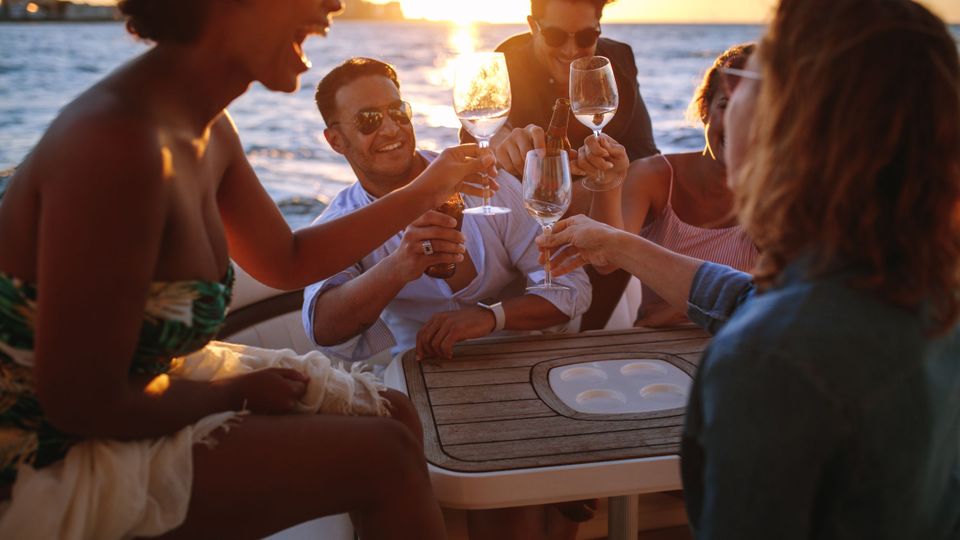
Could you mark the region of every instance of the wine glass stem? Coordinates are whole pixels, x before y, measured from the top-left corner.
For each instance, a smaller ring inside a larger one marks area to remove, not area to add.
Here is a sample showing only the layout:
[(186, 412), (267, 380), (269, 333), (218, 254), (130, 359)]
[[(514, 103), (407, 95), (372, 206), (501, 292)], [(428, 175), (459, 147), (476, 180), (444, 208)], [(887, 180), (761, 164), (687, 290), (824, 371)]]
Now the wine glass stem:
[[(604, 173), (602, 170), (598, 170), (596, 176), (598, 185), (602, 183), (604, 179)], [(598, 143), (601, 136), (602, 130), (596, 130), (595, 129), (594, 134), (598, 140)]]
[[(545, 276), (544, 285), (547, 289), (553, 286), (552, 280), (552, 276), (550, 254), (549, 249), (546, 254), (544, 265)], [(547, 224), (543, 226), (544, 236), (549, 236), (552, 232), (552, 224)]]
[[(489, 179), (487, 173), (481, 173), (482, 183), (483, 208), (490, 208), (490, 198)], [(478, 145), (480, 149), (483, 149), (489, 147), (489, 139), (478, 139)]]

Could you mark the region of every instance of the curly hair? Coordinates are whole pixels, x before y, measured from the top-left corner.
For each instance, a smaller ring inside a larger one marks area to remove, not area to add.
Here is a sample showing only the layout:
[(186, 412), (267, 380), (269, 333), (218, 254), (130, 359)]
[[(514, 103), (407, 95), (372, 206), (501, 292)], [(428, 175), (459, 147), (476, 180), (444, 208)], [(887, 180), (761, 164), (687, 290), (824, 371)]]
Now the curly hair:
[[(547, 3), (551, 0), (531, 0), (531, 15), (535, 20), (544, 17)], [(570, 2), (579, 2), (592, 4), (596, 12), (596, 15), (598, 19), (602, 16), (603, 8), (607, 5), (614, 2), (616, 0), (563, 0)]]
[(735, 183), (739, 216), (761, 251), (754, 277), (761, 288), (772, 286), (787, 264), (802, 255), (811, 257), (810, 278), (843, 266), (858, 271), (850, 286), (872, 291), (890, 303), (912, 309), (924, 309), (938, 332), (949, 330), (960, 314), (960, 62), (956, 44), (944, 23), (920, 4), (904, 0), (782, 0), (758, 52), (762, 79), (751, 135), (753, 146)]
[(315, 93), (315, 101), (325, 123), (329, 126), (337, 111), (336, 94), (341, 88), (358, 79), (365, 76), (382, 76), (390, 79), (399, 91), (400, 83), (395, 69), (391, 65), (375, 59), (360, 57), (352, 57), (334, 68), (321, 79)]
[(713, 64), (706, 72), (696, 91), (688, 109), (687, 116), (692, 120), (705, 124), (710, 112), (710, 106), (721, 84), (720, 68), (725, 67), (742, 68), (755, 49), (755, 43), (744, 43), (729, 48), (716, 58)]
[(125, 18), (127, 30), (132, 34), (142, 39), (156, 42), (169, 41), (181, 43), (189, 43), (197, 38), (205, 23), (210, 6), (208, 0), (120, 0), (118, 7)]

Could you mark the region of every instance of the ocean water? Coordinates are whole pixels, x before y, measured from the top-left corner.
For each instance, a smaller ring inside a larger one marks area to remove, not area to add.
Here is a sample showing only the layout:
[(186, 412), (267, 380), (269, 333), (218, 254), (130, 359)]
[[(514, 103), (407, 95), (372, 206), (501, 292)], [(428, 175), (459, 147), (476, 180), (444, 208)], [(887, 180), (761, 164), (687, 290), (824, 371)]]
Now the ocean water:
[[(331, 197), (355, 180), (345, 160), (329, 148), (322, 135), (323, 123), (313, 101), (314, 87), (327, 70), (350, 56), (370, 56), (393, 63), (399, 72), (404, 97), (413, 104), (418, 145), (427, 149), (439, 149), (456, 144), (459, 125), (451, 106), (452, 62), (459, 53), (492, 49), (505, 38), (526, 29), (519, 25), (452, 26), (436, 23), (405, 23), (336, 21), (328, 39), (309, 39), (305, 48), (315, 67), (303, 76), (301, 90), (294, 94), (273, 93), (257, 85), (229, 107), (237, 124), (248, 155), (258, 175), (291, 224), (296, 227), (309, 223)], [(148, 47), (129, 36), (120, 23), (62, 24), (0, 24), (0, 170), (16, 166), (34, 146), (59, 109), (89, 85)], [(701, 127), (685, 120), (685, 112), (696, 85), (715, 57), (730, 45), (757, 39), (764, 28), (754, 25), (609, 25), (604, 26), (604, 35), (631, 44), (636, 55), (641, 91), (650, 113), (658, 146), (665, 152), (700, 149), (704, 145)], [(960, 27), (952, 28), (960, 37)]]

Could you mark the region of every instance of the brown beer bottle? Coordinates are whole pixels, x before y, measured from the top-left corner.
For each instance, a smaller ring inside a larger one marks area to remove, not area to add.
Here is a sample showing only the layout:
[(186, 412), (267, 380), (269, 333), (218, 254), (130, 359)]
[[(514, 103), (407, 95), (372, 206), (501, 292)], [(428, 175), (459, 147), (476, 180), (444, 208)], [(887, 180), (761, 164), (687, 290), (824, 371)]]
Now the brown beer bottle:
[[(461, 231), (463, 219), (463, 214), (465, 207), (464, 201), (460, 193), (456, 193), (436, 210), (457, 219), (456, 230)], [(443, 279), (447, 279), (454, 276), (457, 267), (456, 263), (442, 263), (429, 266), (423, 273), (430, 277)]]
[[(545, 157), (556, 157), (572, 148), (567, 135), (568, 123), (571, 110), (571, 104), (568, 98), (558, 98), (555, 103), (550, 123), (545, 135)], [(555, 159), (544, 163), (542, 174), (545, 178), (554, 179), (554, 182), (541, 182), (533, 195), (540, 200), (549, 201), (555, 197), (556, 184), (560, 178)]]
[(568, 123), (571, 109), (571, 104), (568, 98), (558, 98), (555, 103), (549, 126), (546, 132), (546, 156), (557, 156), (563, 151), (571, 149), (571, 145), (567, 136)]

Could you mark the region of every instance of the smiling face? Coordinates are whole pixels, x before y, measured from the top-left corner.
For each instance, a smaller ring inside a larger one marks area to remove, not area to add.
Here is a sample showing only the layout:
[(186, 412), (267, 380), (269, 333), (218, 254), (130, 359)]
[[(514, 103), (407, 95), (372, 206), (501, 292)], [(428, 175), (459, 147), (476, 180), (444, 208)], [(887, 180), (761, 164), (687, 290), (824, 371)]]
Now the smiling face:
[(330, 25), (332, 16), (342, 9), (341, 0), (284, 0), (280, 2), (273, 0), (252, 0), (236, 4), (235, 12), (236, 16), (226, 31), (232, 41), (243, 41), (242, 57), (237, 62), (247, 69), (250, 78), (275, 91), (292, 92), (299, 88), (299, 78), (311, 65), (303, 51), (303, 42), (311, 35), (325, 36)]
[(570, 63), (577, 58), (595, 55), (596, 44), (586, 48), (579, 48), (570, 36), (562, 46), (554, 47), (547, 45), (540, 30), (540, 27), (555, 28), (571, 34), (582, 30), (599, 28), (599, 21), (594, 7), (591, 3), (566, 0), (551, 0), (546, 3), (543, 17), (538, 21), (528, 16), (528, 21), (533, 37), (534, 54), (540, 63), (545, 67), (552, 78), (559, 84), (566, 84), (569, 79)]
[[(386, 111), (391, 108), (398, 107), (402, 98), (396, 85), (386, 76), (371, 75), (358, 78), (343, 86), (336, 93), (336, 114), (330, 119), (333, 126), (326, 129), (324, 134), (333, 149), (346, 157), (365, 189), (375, 196), (381, 196), (407, 184), (412, 180), (417, 168), (416, 141), (412, 123), (396, 122)], [(378, 110), (383, 116), (381, 125), (371, 133), (365, 135), (359, 131), (353, 119), (359, 111)]]
[[(724, 118), (725, 138), (724, 154), (727, 170), (728, 182), (731, 186), (738, 181), (738, 174), (750, 148), (750, 132), (757, 104), (761, 82), (750, 78), (741, 78), (729, 99)], [(752, 54), (743, 69), (747, 71), (757, 72), (760, 68), (759, 56), (760, 52)]]
[(706, 118), (704, 124), (704, 132), (706, 143), (706, 150), (713, 159), (721, 163), (725, 163), (725, 148), (726, 138), (724, 118), (728, 103), (728, 98), (724, 89), (721, 87), (715, 93), (710, 103)]

